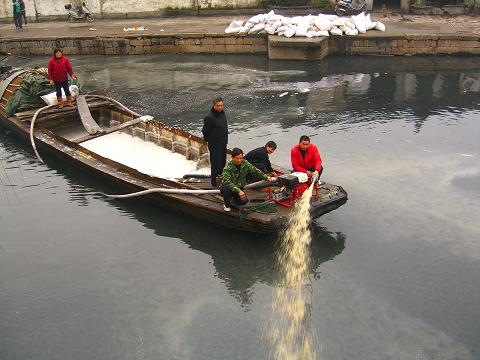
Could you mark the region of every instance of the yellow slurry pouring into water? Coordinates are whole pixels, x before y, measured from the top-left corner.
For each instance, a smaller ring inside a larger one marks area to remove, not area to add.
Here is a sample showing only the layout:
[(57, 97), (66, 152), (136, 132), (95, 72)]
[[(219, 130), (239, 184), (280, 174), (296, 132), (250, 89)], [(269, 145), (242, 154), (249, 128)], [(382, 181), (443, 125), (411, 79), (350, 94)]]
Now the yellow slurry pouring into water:
[(281, 238), (277, 255), (277, 264), (279, 269), (280, 279), (280, 286), (276, 288), (272, 305), (272, 318), (269, 325), (268, 334), (272, 344), (270, 358), (278, 360), (310, 360), (316, 357), (314, 344), (309, 322), (310, 309), (311, 305), (307, 298), (306, 293), (310, 255), (310, 246), (311, 236), (309, 227), (310, 219), (310, 201), (314, 185), (313, 181), (311, 186), (305, 191), (301, 199), (295, 206), (294, 216), (290, 219), (287, 229)]

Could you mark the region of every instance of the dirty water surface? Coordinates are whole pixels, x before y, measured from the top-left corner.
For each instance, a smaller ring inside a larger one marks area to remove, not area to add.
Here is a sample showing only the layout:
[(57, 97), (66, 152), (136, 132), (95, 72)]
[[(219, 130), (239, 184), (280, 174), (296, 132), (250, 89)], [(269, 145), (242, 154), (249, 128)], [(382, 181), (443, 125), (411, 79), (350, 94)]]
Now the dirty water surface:
[[(230, 129), (229, 146), (250, 150), (272, 139), (279, 147), (271, 157), (272, 162), (289, 167), (289, 150), (306, 133), (319, 148), (326, 167), (321, 179), (344, 186), (350, 197), (344, 206), (313, 223), (305, 289), (309, 304), (304, 326), (311, 331), (311, 348), (318, 359), (480, 359), (480, 104), (480, 61), (476, 58), (329, 58), (322, 62), (273, 62), (257, 56), (158, 55), (122, 57), (70, 56), (74, 69), (85, 91), (100, 88), (136, 111), (200, 136), (202, 123), (215, 95), (223, 95)], [(282, 283), (276, 265), (276, 239), (272, 236), (245, 234), (210, 226), (137, 201), (116, 201), (103, 198), (100, 192), (113, 192), (114, 186), (91, 177), (48, 154), (42, 154), (47, 163), (39, 165), (29, 145), (2, 129), (0, 133), (0, 354), (2, 359), (269, 359), (275, 352), (264, 330), (272, 315), (272, 300)], [(48, 58), (40, 57), (29, 60), (9, 58), (10, 64), (46, 66)]]

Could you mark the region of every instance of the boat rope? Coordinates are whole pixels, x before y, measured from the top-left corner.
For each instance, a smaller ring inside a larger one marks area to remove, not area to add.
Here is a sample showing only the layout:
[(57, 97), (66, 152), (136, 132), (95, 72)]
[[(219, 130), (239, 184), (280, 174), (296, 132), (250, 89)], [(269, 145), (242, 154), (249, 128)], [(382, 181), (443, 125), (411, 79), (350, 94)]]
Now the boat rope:
[(88, 95), (88, 94), (84, 96), (87, 97), (94, 97), (102, 99), (113, 102), (114, 103), (131, 114), (137, 117), (141, 117), (141, 115), (130, 109), (121, 103), (114, 99), (107, 96), (101, 95), (93, 95), (95, 94)]
[(41, 108), (37, 110), (32, 118), (30, 126), (30, 140), (34, 151), (36, 156), (41, 163), (44, 163), (43, 159), (40, 156), (37, 150), (34, 137), (34, 129), (35, 121), (38, 115), (43, 111), (53, 107), (57, 106), (56, 104), (54, 105), (49, 105)]

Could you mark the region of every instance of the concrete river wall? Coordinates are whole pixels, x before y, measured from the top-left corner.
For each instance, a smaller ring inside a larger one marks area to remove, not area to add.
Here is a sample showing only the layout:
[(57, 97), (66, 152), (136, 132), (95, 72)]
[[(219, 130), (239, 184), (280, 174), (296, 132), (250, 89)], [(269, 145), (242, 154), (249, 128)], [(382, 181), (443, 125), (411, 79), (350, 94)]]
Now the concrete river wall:
[(480, 55), (480, 35), (475, 34), (451, 35), (426, 34), (422, 35), (388, 35), (384, 33), (377, 35), (366, 34), (362, 36), (350, 37), (327, 37), (311, 39), (303, 38), (287, 38), (275, 36), (257, 35), (248, 35), (244, 36), (221, 34), (196, 34), (129, 35), (110, 37), (88, 36), (80, 37), (48, 38), (10, 39), (0, 40), (0, 53), (8, 52), (17, 55), (51, 55), (52, 49), (56, 47), (62, 47), (67, 55), (123, 55), (177, 53), (198, 53), (265, 54), (271, 59), (308, 60), (320, 60), (331, 54), (350, 55), (452, 55), (457, 54)]

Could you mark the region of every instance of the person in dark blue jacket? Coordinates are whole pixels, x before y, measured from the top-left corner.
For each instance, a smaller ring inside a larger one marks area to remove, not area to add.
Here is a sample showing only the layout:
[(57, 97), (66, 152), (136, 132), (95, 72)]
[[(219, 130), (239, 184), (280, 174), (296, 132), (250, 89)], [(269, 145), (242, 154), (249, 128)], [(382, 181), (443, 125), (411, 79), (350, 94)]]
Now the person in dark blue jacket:
[(213, 187), (217, 186), (216, 180), (218, 175), (220, 175), (226, 163), (226, 153), (228, 141), (228, 126), (226, 116), (224, 110), (224, 100), (220, 97), (216, 97), (213, 101), (213, 105), (208, 115), (204, 118), (204, 122), (202, 130), (204, 140), (208, 142), (208, 146), (210, 154), (211, 172), (211, 183)]
[(273, 141), (268, 141), (265, 146), (257, 148), (248, 152), (245, 158), (249, 162), (263, 172), (268, 174), (272, 176), (277, 176), (271, 165), (271, 163), (269, 159), (269, 155), (275, 151), (277, 147), (276, 143)]

